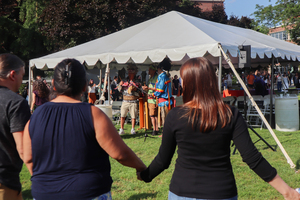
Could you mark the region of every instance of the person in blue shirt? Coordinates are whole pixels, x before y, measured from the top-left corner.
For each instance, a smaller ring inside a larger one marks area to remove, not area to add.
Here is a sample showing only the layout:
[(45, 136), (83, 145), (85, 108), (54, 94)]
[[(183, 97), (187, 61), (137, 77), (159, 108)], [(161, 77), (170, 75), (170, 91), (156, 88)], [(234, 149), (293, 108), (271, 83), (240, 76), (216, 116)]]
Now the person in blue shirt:
[(158, 65), (157, 70), (158, 74), (157, 81), (155, 87), (155, 91), (153, 94), (153, 96), (158, 98), (158, 106), (161, 107), (161, 111), (162, 125), (164, 125), (164, 122), (167, 115), (173, 104), (172, 92), (171, 81), (169, 77), (167, 76), (166, 71), (170, 69), (171, 68), (171, 64), (170, 59), (166, 58)]

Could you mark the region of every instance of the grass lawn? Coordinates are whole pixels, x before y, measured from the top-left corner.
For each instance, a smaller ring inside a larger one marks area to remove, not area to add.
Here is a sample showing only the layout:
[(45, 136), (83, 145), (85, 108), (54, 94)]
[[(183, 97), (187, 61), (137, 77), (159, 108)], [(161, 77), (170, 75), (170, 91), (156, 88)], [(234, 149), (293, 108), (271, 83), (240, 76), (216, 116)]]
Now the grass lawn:
[[(112, 187), (112, 195), (114, 200), (137, 200), (142, 199), (155, 200), (163, 200), (167, 199), (168, 190), (172, 174), (174, 170), (174, 166), (177, 155), (176, 153), (169, 168), (162, 173), (150, 183), (146, 183), (136, 180), (135, 169), (124, 167), (116, 161), (111, 159), (111, 165), (112, 167), (111, 174), (114, 181)], [(236, 154), (231, 156), (231, 159), (238, 189), (238, 197), (242, 200), (267, 200), (284, 199), (281, 195), (268, 184), (261, 179), (244, 163), (243, 163), (238, 151)], [(295, 188), (300, 187), (300, 174), (295, 173), (294, 169), (291, 169), (284, 156), (278, 147), (275, 141), (267, 129), (260, 130), (259, 128), (255, 131), (262, 136), (270, 145), (276, 149), (276, 153), (269, 149), (263, 141), (258, 141), (255, 145), (258, 149), (269, 162), (273, 166), (277, 169), (278, 173), (291, 187)], [(157, 136), (153, 137), (148, 137), (144, 143), (144, 130), (141, 130), (135, 135), (124, 134), (122, 137), (126, 144), (144, 161), (146, 165), (149, 165), (157, 153), (161, 143), (161, 139)], [(281, 132), (274, 130), (278, 138), (296, 166), (298, 170), (300, 167), (300, 132)], [(20, 175), (23, 188), (23, 196), (25, 200), (31, 200), (31, 185), (29, 173), (25, 166), (24, 166)], [(253, 142), (257, 141), (258, 137), (249, 129)], [(125, 125), (125, 132), (130, 133), (130, 125)], [(231, 147), (233, 152), (234, 147)], [(118, 124), (116, 127), (119, 128)]]

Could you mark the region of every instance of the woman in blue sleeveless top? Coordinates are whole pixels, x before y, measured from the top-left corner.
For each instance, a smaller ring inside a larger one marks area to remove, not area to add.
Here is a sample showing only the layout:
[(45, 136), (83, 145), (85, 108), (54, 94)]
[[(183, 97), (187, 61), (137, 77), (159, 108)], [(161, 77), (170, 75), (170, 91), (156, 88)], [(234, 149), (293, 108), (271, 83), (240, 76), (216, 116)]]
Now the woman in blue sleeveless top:
[(112, 181), (110, 174), (111, 167), (109, 160), (110, 156), (126, 166), (134, 168), (138, 171), (146, 169), (145, 165), (123, 141), (117, 132), (110, 119), (101, 110), (94, 106), (80, 101), (81, 94), (86, 90), (87, 83), (85, 67), (75, 59), (66, 59), (61, 62), (55, 67), (54, 78), (52, 81), (53, 89), (57, 92), (57, 97), (51, 101), (38, 107), (25, 127), (24, 136), (24, 162), (32, 175), (31, 179), (32, 183), (32, 195), (35, 200), (54, 200), (75, 199), (80, 200), (103, 199), (111, 199), (110, 193)]

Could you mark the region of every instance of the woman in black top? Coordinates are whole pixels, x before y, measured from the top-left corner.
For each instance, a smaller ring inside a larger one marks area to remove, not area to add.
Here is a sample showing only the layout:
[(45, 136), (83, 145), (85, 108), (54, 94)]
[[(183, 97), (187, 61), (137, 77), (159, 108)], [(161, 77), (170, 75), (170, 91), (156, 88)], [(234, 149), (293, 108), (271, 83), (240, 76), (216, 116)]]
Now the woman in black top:
[(285, 198), (290, 200), (300, 199), (300, 195), (286, 184), (277, 174), (276, 169), (269, 164), (258, 151), (252, 142), (245, 122), (238, 110), (223, 103), (218, 89), (217, 80), (214, 69), (210, 62), (204, 58), (195, 58), (189, 60), (181, 67), (180, 74), (182, 78), (183, 94), (183, 99), (184, 105), (172, 109), (168, 115), (164, 126), (162, 142), (158, 154), (147, 169), (137, 174), (139, 179), (147, 182), (151, 181), (164, 170), (168, 168), (176, 148), (178, 145), (178, 157), (176, 161), (175, 170), (172, 177), (169, 190), (169, 199), (193, 198), (200, 199), (225, 199), (232, 200), (237, 199), (237, 190), (230, 160), (230, 144), (232, 139), (240, 153), (245, 163), (265, 181), (271, 185), (282, 194)]

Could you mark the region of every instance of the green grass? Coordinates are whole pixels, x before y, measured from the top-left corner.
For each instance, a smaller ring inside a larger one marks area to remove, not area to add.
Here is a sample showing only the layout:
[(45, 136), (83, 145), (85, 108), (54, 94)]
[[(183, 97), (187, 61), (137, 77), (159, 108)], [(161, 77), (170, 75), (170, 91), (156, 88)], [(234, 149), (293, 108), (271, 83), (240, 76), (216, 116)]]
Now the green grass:
[[(112, 195), (114, 200), (137, 200), (142, 199), (155, 200), (163, 200), (167, 199), (169, 185), (174, 168), (175, 161), (177, 157), (176, 153), (169, 168), (162, 173), (150, 183), (145, 183), (137, 180), (136, 178), (135, 169), (130, 168), (123, 166), (111, 158), (111, 165), (112, 167), (111, 174), (114, 181), (112, 187)], [(270, 200), (283, 199), (283, 197), (274, 189), (257, 176), (245, 163), (243, 163), (238, 151), (236, 154), (231, 156), (232, 163), (238, 189), (238, 197), (242, 200)], [(269, 162), (273, 166), (277, 169), (278, 173), (291, 187), (295, 188), (300, 187), (300, 174), (295, 173), (294, 169), (291, 169), (284, 156), (277, 145), (275, 141), (267, 129), (255, 129), (255, 131), (265, 139), (277, 152), (273, 152), (263, 141), (258, 141), (255, 145), (258, 149)], [(144, 130), (139, 130), (136, 135), (130, 135), (128, 134), (122, 135), (124, 142), (143, 160), (146, 165), (149, 165), (157, 153), (161, 143), (161, 139), (157, 136), (153, 137), (148, 137), (144, 143)], [(275, 133), (285, 149), (298, 169), (300, 168), (300, 136), (299, 132), (282, 132), (274, 130)], [(25, 166), (20, 175), (23, 188), (23, 196), (25, 200), (31, 200), (31, 187), (30, 176)], [(253, 142), (257, 141), (258, 137), (249, 129)], [(130, 125), (125, 125), (125, 132), (130, 133)], [(231, 147), (233, 152), (234, 147)], [(119, 128), (118, 124), (116, 127)]]

